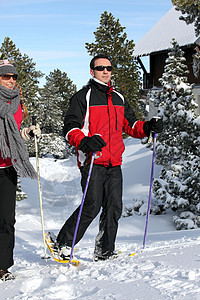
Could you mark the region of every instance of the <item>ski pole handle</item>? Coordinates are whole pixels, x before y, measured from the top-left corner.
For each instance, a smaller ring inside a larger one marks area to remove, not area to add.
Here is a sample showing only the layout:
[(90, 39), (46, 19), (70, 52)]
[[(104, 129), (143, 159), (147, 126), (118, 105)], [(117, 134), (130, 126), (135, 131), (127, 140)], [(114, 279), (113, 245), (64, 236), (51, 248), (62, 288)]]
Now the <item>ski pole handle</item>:
[[(32, 125), (36, 125), (36, 116), (32, 116)], [(29, 134), (31, 137), (34, 137), (34, 134), (32, 130), (31, 130)]]
[[(156, 132), (152, 131), (151, 131), (148, 139), (148, 143), (152, 143), (153, 141), (153, 139), (156, 134)], [(155, 116), (153, 116), (152, 119), (155, 119), (157, 122), (160, 118), (161, 120), (161, 117)]]
[(36, 125), (36, 116), (32, 116), (32, 125)]

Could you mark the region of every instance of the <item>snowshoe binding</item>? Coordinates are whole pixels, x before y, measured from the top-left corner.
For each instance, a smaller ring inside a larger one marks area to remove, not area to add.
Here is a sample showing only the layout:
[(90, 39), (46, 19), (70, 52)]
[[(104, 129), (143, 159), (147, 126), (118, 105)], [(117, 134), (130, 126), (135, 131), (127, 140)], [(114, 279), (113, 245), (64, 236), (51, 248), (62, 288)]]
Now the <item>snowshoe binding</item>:
[[(69, 263), (71, 251), (71, 248), (67, 246), (64, 246), (60, 248), (56, 240), (56, 237), (54, 233), (52, 232), (47, 232), (49, 233), (45, 233), (45, 241), (50, 252), (54, 260), (60, 263)], [(79, 265), (80, 262), (78, 260), (72, 259), (71, 262), (71, 264), (75, 266)]]

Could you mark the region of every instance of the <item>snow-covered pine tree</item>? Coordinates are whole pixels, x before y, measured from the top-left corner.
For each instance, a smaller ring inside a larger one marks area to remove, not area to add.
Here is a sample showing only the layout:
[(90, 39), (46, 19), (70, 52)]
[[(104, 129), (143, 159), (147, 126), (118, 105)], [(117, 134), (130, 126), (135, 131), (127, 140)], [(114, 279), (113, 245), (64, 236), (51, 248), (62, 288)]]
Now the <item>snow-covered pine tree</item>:
[(43, 86), (45, 87), (41, 89), (39, 93), (38, 103), (37, 108), (36, 117), (37, 115), (37, 120), (42, 127), (42, 133), (47, 134), (52, 133), (56, 133), (60, 135), (62, 134), (63, 120), (63, 111), (61, 110), (60, 103), (62, 100), (60, 96), (58, 94), (56, 89), (54, 94), (51, 89), (46, 88), (46, 85)]
[(168, 56), (162, 77), (160, 80), (162, 90), (156, 93), (154, 97), (154, 104), (158, 109), (158, 115), (163, 118), (164, 128), (163, 132), (158, 137), (156, 152), (156, 163), (163, 165), (169, 165), (196, 153), (196, 147), (198, 144), (196, 128), (193, 123), (196, 118), (195, 111), (197, 107), (194, 96), (192, 92), (193, 85), (189, 84), (187, 77), (188, 71), (184, 54), (175, 40), (173, 38), (172, 43), (172, 48), (169, 53)]
[(199, 202), (200, 192), (200, 157), (195, 155), (190, 157), (184, 161), (180, 161), (180, 164), (176, 163), (166, 168), (162, 168), (159, 180), (155, 180), (153, 189), (155, 197), (163, 202), (164, 202), (164, 209), (170, 208), (178, 213), (173, 219), (177, 229), (192, 229), (200, 227), (200, 206)]
[(133, 54), (135, 45), (133, 40), (127, 40), (127, 35), (124, 31), (125, 27), (121, 26), (119, 19), (115, 19), (113, 15), (105, 11), (101, 16), (100, 21), (100, 25), (94, 33), (95, 37), (95, 43), (86, 43), (86, 48), (89, 54), (93, 56), (102, 53), (107, 54), (110, 59), (111, 59), (113, 68), (112, 75), (113, 82), (116, 89), (123, 94), (123, 96), (127, 99), (139, 118), (142, 114), (138, 107), (139, 92), (140, 82), (140, 76), (139, 67), (137, 61), (133, 58)]
[(44, 94), (46, 89), (47, 90), (53, 94), (54, 94), (59, 97), (59, 100), (57, 104), (59, 106), (63, 113), (63, 117), (65, 117), (66, 112), (69, 106), (69, 102), (71, 97), (75, 94), (77, 90), (76, 86), (73, 82), (68, 76), (66, 72), (62, 72), (58, 69), (54, 69), (54, 71), (49, 74), (46, 78), (46, 83), (44, 86)]
[(172, 40), (172, 49), (169, 54), (162, 78), (160, 80), (162, 87), (162, 91), (155, 96), (154, 101), (158, 109), (158, 114), (163, 118), (164, 126), (164, 131), (158, 137), (156, 156), (156, 163), (164, 166), (161, 171), (159, 179), (155, 180), (153, 187), (154, 196), (163, 202), (165, 208), (170, 208), (177, 211), (178, 216), (174, 217), (174, 221), (176, 225), (177, 229), (182, 229), (195, 228), (200, 225), (199, 216), (200, 209), (199, 204), (199, 195), (200, 185), (199, 181), (200, 175), (200, 169), (199, 165), (200, 159), (200, 117), (195, 115), (195, 109), (197, 106), (194, 100), (194, 96), (192, 92), (192, 86), (187, 81), (185, 60), (183, 51), (179, 47), (176, 41)]
[(53, 156), (56, 158), (63, 158), (67, 156), (71, 153), (72, 147), (67, 145), (62, 133), (64, 118), (67, 108), (69, 105), (69, 101), (72, 96), (76, 91), (76, 87), (71, 80), (70, 80), (65, 72), (62, 73), (59, 69), (50, 72), (50, 76), (46, 76), (46, 82), (43, 88), (39, 92), (38, 99), (36, 105), (37, 110), (36, 111), (37, 120), (40, 125), (42, 129), (42, 134), (39, 145), (39, 156), (45, 156), (48, 154)]

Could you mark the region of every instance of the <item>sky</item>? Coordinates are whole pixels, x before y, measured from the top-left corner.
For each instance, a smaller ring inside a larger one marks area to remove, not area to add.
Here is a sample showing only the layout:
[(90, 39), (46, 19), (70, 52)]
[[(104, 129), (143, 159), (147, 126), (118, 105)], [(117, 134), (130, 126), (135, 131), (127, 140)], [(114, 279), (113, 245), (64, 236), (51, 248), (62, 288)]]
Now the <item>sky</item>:
[(172, 6), (171, 0), (103, 0), (12, 0), (6, 1), (0, 0), (0, 46), (7, 35), (19, 49), (22, 54), (27, 54), (36, 64), (36, 70), (43, 72), (45, 75), (41, 82), (42, 86), (45, 82), (45, 77), (56, 69), (66, 72), (68, 76), (79, 89), (86, 84), (90, 77), (89, 68), (89, 63), (92, 57), (88, 53), (85, 47), (85, 43), (90, 43), (95, 42), (95, 37), (94, 33), (100, 25), (100, 19), (102, 14), (106, 11), (114, 16), (115, 19), (119, 19), (120, 25), (126, 27), (124, 31), (127, 35), (128, 40), (133, 40), (135, 44), (167, 13)]

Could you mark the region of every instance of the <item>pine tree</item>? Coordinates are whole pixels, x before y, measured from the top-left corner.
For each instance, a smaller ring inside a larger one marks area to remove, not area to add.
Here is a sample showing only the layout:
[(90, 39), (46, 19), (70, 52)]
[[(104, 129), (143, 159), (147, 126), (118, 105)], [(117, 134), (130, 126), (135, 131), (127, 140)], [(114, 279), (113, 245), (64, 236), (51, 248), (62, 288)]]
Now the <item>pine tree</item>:
[(168, 165), (174, 163), (182, 158), (186, 158), (190, 155), (195, 154), (196, 148), (198, 144), (198, 135), (195, 129), (196, 128), (193, 123), (196, 117), (195, 110), (197, 107), (194, 96), (192, 92), (193, 85), (189, 84), (187, 77), (188, 72), (184, 53), (180, 48), (176, 41), (173, 38), (172, 43), (172, 48), (168, 56), (162, 77), (160, 81), (163, 88), (155, 97), (154, 102), (158, 109), (158, 115), (163, 118), (164, 130), (161, 135), (159, 135), (157, 144), (156, 163), (163, 165)]
[(23, 94), (24, 102), (28, 109), (29, 114), (29, 118), (26, 122), (27, 124), (31, 122), (31, 117), (35, 110), (35, 101), (36, 97), (39, 87), (38, 88), (39, 81), (38, 81), (43, 75), (40, 71), (36, 71), (36, 63), (33, 62), (33, 59), (29, 58), (27, 54), (22, 55), (20, 51), (9, 37), (5, 37), (4, 41), (1, 46), (0, 50), (1, 56), (0, 54), (0, 59), (12, 59), (14, 62), (16, 66), (19, 75), (18, 78), (17, 82), (18, 82), (22, 90)]
[[(182, 15), (183, 14), (180, 18), (180, 20), (182, 20), (186, 22), (188, 24), (194, 23), (195, 30), (196, 36), (199, 36), (200, 32), (200, 4), (199, 0), (172, 0), (173, 5), (175, 5), (177, 10), (181, 11)], [(187, 16), (182, 16), (185, 15)]]
[(164, 130), (158, 137), (156, 152), (156, 162), (163, 166), (158, 180), (155, 180), (153, 187), (154, 196), (163, 202), (165, 208), (170, 208), (177, 211), (178, 216), (173, 217), (176, 225), (177, 229), (182, 229), (195, 228), (200, 225), (199, 219), (198, 215), (200, 211), (199, 203), (200, 175), (200, 169), (199, 165), (200, 159), (200, 117), (195, 115), (195, 109), (197, 106), (194, 100), (194, 96), (192, 93), (192, 85), (188, 84), (186, 75), (187, 71), (183, 52), (174, 39), (172, 42), (173, 47), (169, 54), (163, 74), (160, 80), (162, 87), (162, 91), (158, 93), (154, 100), (158, 108), (159, 115), (163, 118)]
[(66, 146), (65, 140), (62, 133), (64, 119), (67, 109), (69, 105), (69, 101), (72, 96), (76, 91), (76, 87), (71, 80), (70, 80), (65, 72), (62, 73), (59, 69), (50, 72), (50, 76), (46, 76), (46, 82), (43, 88), (39, 89), (39, 94), (36, 105), (37, 110), (36, 112), (37, 120), (40, 125), (42, 129), (42, 136), (40, 140), (40, 144), (39, 151), (40, 156), (44, 156), (50, 154), (57, 158), (63, 158), (70, 153), (70, 147)]
[(69, 107), (69, 103), (70, 99), (76, 91), (76, 87), (70, 79), (68, 78), (67, 73), (63, 72), (63, 73), (58, 69), (50, 72), (49, 76), (46, 76), (46, 82), (43, 87), (43, 88), (39, 90), (39, 96), (36, 103), (38, 120), (41, 125), (43, 129), (43, 133), (57, 133), (62, 136), (63, 123), (67, 108)]
[(140, 82), (140, 77), (139, 68), (137, 62), (134, 60), (133, 55), (135, 45), (133, 40), (127, 40), (127, 35), (124, 31), (125, 27), (122, 27), (120, 23), (119, 24), (119, 19), (115, 19), (112, 14), (105, 11), (101, 16), (100, 25), (94, 33), (95, 37), (95, 43), (86, 43), (86, 48), (89, 54), (93, 56), (102, 53), (107, 54), (111, 60), (113, 68), (112, 77), (114, 84), (115, 88), (125, 96), (138, 116), (141, 116), (141, 113), (138, 109), (139, 90)]
[(51, 89), (48, 89), (44, 84), (44, 88), (40, 89), (39, 94), (38, 100), (36, 105), (37, 109), (36, 113), (37, 119), (37, 123), (38, 121), (41, 127), (42, 125), (42, 133), (57, 133), (60, 135), (62, 134), (63, 120), (63, 112), (60, 106), (62, 101), (62, 100), (61, 96), (60, 98), (57, 93), (52, 93)]
[(61, 99), (59, 100), (57, 104), (63, 112), (64, 117), (69, 106), (69, 103), (70, 99), (76, 92), (77, 91), (76, 86), (68, 76), (66, 72), (62, 72), (58, 69), (56, 69), (52, 72), (50, 72), (49, 76), (46, 76), (46, 83), (44, 86), (44, 91), (47, 90)]

